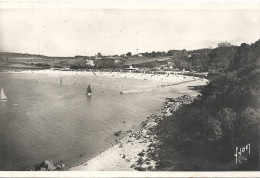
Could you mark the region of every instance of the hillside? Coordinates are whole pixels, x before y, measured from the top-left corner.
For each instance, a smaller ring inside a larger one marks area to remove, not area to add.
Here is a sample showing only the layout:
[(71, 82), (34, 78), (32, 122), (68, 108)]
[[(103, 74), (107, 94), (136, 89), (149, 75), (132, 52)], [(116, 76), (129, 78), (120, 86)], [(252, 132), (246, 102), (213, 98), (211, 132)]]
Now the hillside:
[(151, 52), (141, 53), (140, 52), (141, 56), (135, 55), (131, 55), (127, 56), (125, 55), (103, 56), (101, 55), (93, 57), (87, 56), (63, 57), (51, 57), (47, 56), (30, 54), (10, 53), (0, 53), (0, 66), (15, 68), (47, 68), (56, 67), (63, 68), (84, 69), (98, 69), (119, 68), (123, 68), (131, 66), (139, 68), (148, 68), (152, 69), (155, 67), (164, 67), (162, 66), (177, 68), (181, 70), (185, 69), (186, 70), (201, 72), (208, 72), (215, 73), (218, 75), (228, 69), (230, 62), (234, 57), (237, 47), (228, 43), (220, 43), (219, 46), (213, 49), (205, 48), (206, 49), (189, 50), (170, 50), (166, 53), (167, 52)]
[(146, 63), (150, 62), (159, 61), (167, 61), (171, 60), (171, 57), (169, 56), (165, 56), (167, 57), (157, 57), (153, 58), (149, 57), (130, 57), (125, 61), (124, 65), (134, 65)]
[(44, 58), (47, 56), (32, 54), (24, 53), (20, 53), (6, 52), (0, 52), (0, 59), (9, 58)]
[(70, 57), (51, 57), (40, 55), (29, 54), (15, 53), (2, 52), (1, 54), (0, 52), (0, 66), (3, 68), (8, 68), (27, 69), (37, 69), (55, 67), (55, 66), (62, 67), (69, 67), (74, 64), (85, 64), (85, 60), (82, 56), (82, 58)]
[[(210, 83), (202, 89), (201, 95), (196, 98), (193, 103), (183, 106), (179, 110), (163, 120), (158, 125), (156, 131), (159, 142), (154, 153), (159, 161), (157, 168), (159, 170), (194, 170), (198, 171), (221, 170), (259, 170), (259, 143), (260, 95), (259, 84), (260, 68), (260, 39), (251, 45), (244, 43), (234, 49), (233, 47), (225, 48), (225, 54), (218, 47), (219, 54), (227, 60), (228, 59), (227, 67), (220, 76), (210, 81)], [(238, 155), (240, 149), (245, 150)]]

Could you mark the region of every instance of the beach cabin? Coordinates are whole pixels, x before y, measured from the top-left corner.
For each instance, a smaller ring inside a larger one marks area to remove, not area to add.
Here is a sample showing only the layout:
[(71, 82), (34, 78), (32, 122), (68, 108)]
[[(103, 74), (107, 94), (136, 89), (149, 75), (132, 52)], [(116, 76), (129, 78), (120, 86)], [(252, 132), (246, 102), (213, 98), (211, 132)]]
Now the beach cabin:
[(87, 59), (86, 60), (86, 65), (89, 66), (95, 66), (95, 64), (93, 60)]
[(128, 67), (130, 68), (126, 68), (123, 70), (131, 72), (139, 70), (137, 69), (139, 68), (134, 68), (131, 66)]

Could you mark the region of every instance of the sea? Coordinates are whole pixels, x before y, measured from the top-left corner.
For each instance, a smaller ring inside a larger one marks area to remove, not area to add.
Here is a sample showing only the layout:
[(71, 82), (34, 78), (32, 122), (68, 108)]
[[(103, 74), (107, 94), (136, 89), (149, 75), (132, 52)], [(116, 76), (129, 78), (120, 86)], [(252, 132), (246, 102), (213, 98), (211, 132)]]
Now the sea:
[[(30, 73), (0, 73), (0, 88), (3, 88), (8, 99), (7, 102), (0, 102), (0, 171), (17, 171), (33, 169), (34, 165), (45, 160), (51, 160), (58, 164), (65, 164), (67, 168), (81, 164), (85, 162), (116, 143), (115, 140), (121, 138), (114, 135), (114, 132), (121, 131), (123, 137), (127, 131), (133, 131), (139, 128), (141, 123), (152, 113), (159, 113), (166, 96), (165, 91), (160, 93), (160, 89), (156, 93), (151, 92), (119, 94), (122, 89), (132, 88), (141, 88), (145, 86), (157, 88), (159, 84), (155, 82), (133, 79), (123, 79), (81, 75), (77, 73), (74, 75), (35, 73), (33, 71)], [(88, 98), (85, 94), (89, 83), (93, 92), (93, 96)]]

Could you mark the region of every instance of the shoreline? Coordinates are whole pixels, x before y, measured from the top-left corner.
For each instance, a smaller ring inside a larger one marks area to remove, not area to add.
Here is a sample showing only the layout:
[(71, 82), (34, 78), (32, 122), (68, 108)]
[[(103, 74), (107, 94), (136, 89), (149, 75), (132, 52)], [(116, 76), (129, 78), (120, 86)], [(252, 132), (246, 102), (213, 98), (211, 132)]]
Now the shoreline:
[[(163, 116), (152, 114), (132, 132), (123, 132), (115, 141), (118, 143), (111, 143), (111, 147), (102, 151), (91, 158), (81, 160), (79, 165), (75, 164), (68, 164), (61, 169), (59, 169), (57, 164), (57, 170), (88, 170), (93, 171), (98, 170), (119, 171), (149, 170), (155, 169), (156, 162), (151, 160), (145, 168), (136, 165), (136, 161), (142, 162), (147, 159), (146, 157), (141, 159), (138, 154), (142, 155), (149, 149), (153, 149), (149, 147), (155, 140), (152, 135), (153, 135), (150, 129), (155, 126), (162, 117)], [(158, 94), (168, 97), (170, 90), (175, 96), (179, 96), (187, 94), (195, 95), (195, 91), (190, 89), (188, 85), (204, 85), (208, 80), (190, 76), (161, 75), (134, 73), (108, 72), (77, 71), (64, 71), (42, 70), (33, 71), (27, 70), (25, 71), (8, 71), (2, 73), (27, 74), (44, 74), (56, 77), (64, 77), (69, 76), (94, 78), (99, 77), (102, 79), (123, 80), (127, 79), (129, 81), (140, 80), (148, 80), (146, 84), (141, 87), (137, 87), (133, 88), (132, 86), (124, 90), (124, 94), (153, 92), (152, 95), (156, 94), (158, 89), (160, 90)], [(169, 106), (163, 105), (160, 106), (163, 107), (164, 115), (170, 112)], [(36, 83), (44, 81), (36, 81)], [(167, 103), (168, 98), (165, 98)]]
[(67, 169), (65, 170), (72, 171), (152, 171), (156, 170), (156, 156), (154, 152), (158, 145), (158, 141), (154, 132), (155, 126), (164, 118), (171, 115), (175, 111), (182, 105), (191, 103), (196, 96), (187, 95), (183, 95), (179, 97), (170, 98), (170, 97), (165, 99), (165, 101), (162, 106), (161, 113), (162, 115), (151, 114), (145, 121), (140, 124), (141, 128), (136, 131), (132, 133), (129, 133), (118, 141), (119, 142), (106, 150), (103, 151), (98, 155), (88, 160), (84, 163)]
[[(82, 77), (100, 77), (104, 79), (106, 78), (115, 79), (134, 79), (148, 81), (155, 81), (160, 82), (158, 86), (161, 87), (172, 86), (180, 84), (187, 82), (196, 81), (203, 81), (203, 83), (207, 82), (208, 80), (204, 78), (200, 77), (190, 76), (180, 75), (176, 74), (176, 75), (172, 74), (168, 75), (169, 74), (157, 74), (143, 73), (121, 72), (116, 72), (88, 71), (67, 71), (55, 70), (47, 69), (44, 69), (40, 70), (14, 70), (16, 71), (10, 70), (4, 70), (0, 71), (0, 73), (15, 74), (39, 74), (56, 75), (59, 77), (67, 76)], [(130, 93), (133, 91), (129, 91)], [(136, 92), (138, 91), (134, 91), (132, 92)]]

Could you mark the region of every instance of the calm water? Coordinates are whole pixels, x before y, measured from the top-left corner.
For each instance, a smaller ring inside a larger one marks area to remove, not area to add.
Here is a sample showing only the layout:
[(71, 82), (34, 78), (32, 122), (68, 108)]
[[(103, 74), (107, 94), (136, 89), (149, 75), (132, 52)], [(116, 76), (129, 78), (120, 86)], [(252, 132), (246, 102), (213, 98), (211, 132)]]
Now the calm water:
[[(137, 129), (141, 122), (145, 120), (152, 112), (158, 112), (165, 98), (165, 94), (159, 94), (146, 93), (119, 95), (123, 83), (125, 87), (139, 87), (145, 85), (149, 86), (149, 81), (134, 80), (128, 79), (107, 79), (100, 77), (62, 76), (63, 85), (59, 86), (61, 74), (54, 75), (42, 74), (28, 74), (16, 73), (12, 74), (0, 73), (0, 87), (3, 87), (8, 100), (7, 102), (0, 102), (0, 170), (29, 170), (34, 164), (50, 159), (57, 163), (62, 162), (68, 165), (74, 165), (85, 161), (115, 143), (116, 138), (113, 133), (120, 130), (124, 131)], [(94, 94), (91, 99), (87, 98), (85, 94), (87, 84), (91, 83)], [(79, 157), (81, 153), (85, 153), (83, 157)]]

